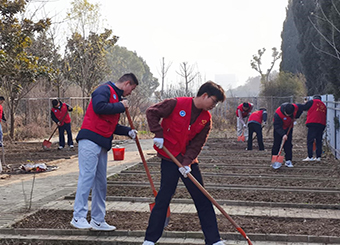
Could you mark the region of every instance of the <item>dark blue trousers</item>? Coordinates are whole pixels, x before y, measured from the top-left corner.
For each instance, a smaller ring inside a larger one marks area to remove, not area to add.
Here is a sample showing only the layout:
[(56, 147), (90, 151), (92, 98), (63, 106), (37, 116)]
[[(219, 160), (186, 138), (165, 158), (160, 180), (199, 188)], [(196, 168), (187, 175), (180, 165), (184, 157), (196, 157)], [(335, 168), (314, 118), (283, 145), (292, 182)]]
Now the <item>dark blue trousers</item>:
[[(177, 165), (171, 161), (169, 161), (162, 159), (161, 166), (161, 184), (160, 189), (155, 200), (155, 205), (151, 213), (145, 236), (145, 240), (151, 241), (155, 243), (158, 241), (162, 234), (166, 217), (168, 207), (172, 198), (176, 190), (179, 178), (181, 178), (193, 200), (200, 220), (202, 230), (205, 237), (205, 242), (207, 245), (211, 245), (216, 242), (220, 241), (220, 235), (218, 229), (215, 211), (211, 202), (196, 186), (189, 178), (184, 178), (179, 171)], [(198, 164), (191, 164), (191, 174), (203, 185), (202, 175), (201, 175)]]
[(313, 124), (311, 125), (307, 125), (308, 129), (307, 138), (307, 143), (308, 157), (312, 158), (313, 156), (313, 145), (314, 139), (316, 142), (316, 158), (321, 157), (322, 151), (322, 138), (325, 127), (324, 125), (320, 124)]
[(64, 131), (68, 132), (67, 133), (68, 140), (67, 142), (69, 146), (74, 144), (73, 143), (71, 128), (71, 123), (64, 123), (63, 125), (58, 127), (59, 135), (59, 145), (63, 147), (65, 147), (65, 142)]
[(248, 126), (248, 135), (247, 150), (252, 150), (253, 137), (253, 133), (255, 132), (257, 136), (257, 140), (259, 148), (259, 150), (264, 150), (263, 137), (262, 132), (262, 128), (260, 124), (256, 123), (249, 123)]
[[(285, 161), (292, 160), (292, 149), (293, 147), (292, 142), (292, 138), (293, 128), (292, 128), (285, 143), (283, 147), (285, 154)], [(281, 144), (282, 138), (283, 137), (274, 130), (274, 141), (272, 149), (272, 155), (278, 155)], [(286, 134), (288, 130), (287, 128), (286, 132)]]

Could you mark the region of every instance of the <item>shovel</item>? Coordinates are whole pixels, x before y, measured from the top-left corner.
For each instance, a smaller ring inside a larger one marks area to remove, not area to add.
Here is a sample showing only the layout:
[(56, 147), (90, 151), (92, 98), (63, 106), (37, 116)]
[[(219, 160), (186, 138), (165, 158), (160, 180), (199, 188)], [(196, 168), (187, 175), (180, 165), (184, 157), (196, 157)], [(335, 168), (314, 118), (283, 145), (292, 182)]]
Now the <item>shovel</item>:
[[(51, 141), (50, 141), (52, 137), (58, 128), (58, 124), (57, 126), (52, 133), (48, 140), (44, 140), (42, 145), (43, 147), (43, 149), (47, 149), (51, 147), (52, 143)], [(64, 119), (68, 113), (68, 111), (66, 111), (65, 115), (63, 117), (60, 121), (61, 122), (63, 122)]]
[[(200, 190), (216, 207), (231, 223), (243, 237), (247, 240), (249, 245), (253, 245), (251, 241), (241, 227), (238, 225), (236, 223), (226, 212), (214, 199), (206, 190), (196, 179), (192, 174), (188, 173), (187, 175), (188, 177)], [(178, 167), (183, 167), (183, 166), (170, 152), (165, 146), (163, 146), (163, 150), (171, 159)]]
[[(274, 155), (273, 154), (272, 159), (271, 161), (274, 166), (276, 162), (279, 166), (281, 166), (283, 162), (284, 158), (285, 157), (281, 156), (282, 150), (285, 143), (285, 140), (282, 139), (282, 141), (279, 151), (278, 155)], [(286, 135), (288, 136), (290, 131), (292, 127), (292, 126), (291, 124), (288, 130)]]
[(58, 126), (57, 126), (52, 133), (48, 140), (44, 140), (43, 143), (43, 149), (47, 149), (51, 147), (52, 143), (50, 140), (58, 128)]
[[(142, 161), (149, 181), (151, 186), (152, 191), (155, 197), (157, 196), (157, 192), (156, 190), (149, 170), (139, 141), (137, 134), (135, 140), (135, 141)], [(126, 114), (131, 128), (134, 129), (135, 129), (129, 112), (128, 108), (126, 108)], [(170, 220), (170, 207), (168, 207), (166, 218), (164, 225), (165, 228), (168, 224)], [(150, 210), (151, 212), (156, 203), (152, 202), (154, 203), (149, 204)]]
[(245, 140), (244, 131), (243, 129), (242, 134), (240, 137), (239, 135), (237, 141), (241, 141), (244, 142)]

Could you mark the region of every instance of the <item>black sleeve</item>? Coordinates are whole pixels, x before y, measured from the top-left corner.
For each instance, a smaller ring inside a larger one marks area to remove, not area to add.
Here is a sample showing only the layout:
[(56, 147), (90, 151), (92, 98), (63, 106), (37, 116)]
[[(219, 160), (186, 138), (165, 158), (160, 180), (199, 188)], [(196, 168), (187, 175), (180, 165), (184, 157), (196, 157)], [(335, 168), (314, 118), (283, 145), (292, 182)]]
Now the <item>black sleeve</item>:
[(51, 119), (56, 123), (60, 122), (59, 121), (56, 117), (53, 111), (51, 111)]
[(300, 117), (304, 110), (303, 109), (305, 105), (306, 104), (295, 104), (298, 106), (298, 110), (295, 117), (297, 119)]
[(2, 113), (2, 119), (5, 123), (6, 122), (5, 115), (3, 111)]

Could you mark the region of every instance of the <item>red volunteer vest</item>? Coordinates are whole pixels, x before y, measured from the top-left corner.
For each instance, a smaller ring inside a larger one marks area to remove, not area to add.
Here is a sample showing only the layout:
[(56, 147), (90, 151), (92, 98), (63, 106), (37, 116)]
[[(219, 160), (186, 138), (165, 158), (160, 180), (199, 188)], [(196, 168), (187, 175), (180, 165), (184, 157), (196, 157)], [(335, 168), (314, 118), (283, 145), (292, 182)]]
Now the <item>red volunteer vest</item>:
[[(288, 128), (290, 125), (294, 126), (292, 122), (292, 118), (288, 116), (288, 117), (281, 112), (281, 107), (278, 107), (276, 111), (274, 112), (277, 113), (282, 120), (283, 122), (283, 128), (284, 130)], [(296, 115), (298, 110), (298, 106), (295, 104), (293, 104), (293, 105), (295, 109), (293, 113), (293, 117), (294, 119)]]
[(4, 106), (0, 105), (0, 123), (2, 121), (3, 107)]
[[(177, 102), (175, 107), (173, 111), (169, 117), (163, 119), (161, 125), (163, 129), (164, 145), (174, 156), (178, 156), (180, 153), (185, 154), (187, 145), (189, 144), (189, 141), (193, 139), (197, 134), (201, 132), (206, 125), (211, 119), (211, 115), (210, 112), (202, 110), (202, 111), (198, 117), (192, 125), (190, 125), (192, 102), (193, 98), (181, 97), (177, 98)], [(170, 157), (162, 150), (154, 146), (155, 150), (162, 155), (168, 158)]]
[(249, 102), (250, 106), (248, 110), (249, 111), (244, 111), (243, 108), (243, 103), (241, 104), (237, 107), (236, 114), (237, 118), (239, 116), (238, 114), (238, 110), (240, 110), (242, 114), (242, 116), (243, 118), (248, 116), (248, 115), (251, 111), (252, 110), (252, 106)]
[(326, 106), (322, 101), (317, 99), (313, 99), (313, 103), (310, 109), (308, 110), (306, 124), (311, 123), (318, 123), (324, 125), (326, 125), (326, 116), (327, 110)]
[[(108, 138), (112, 136), (115, 130), (118, 123), (120, 117), (120, 113), (108, 115), (100, 114), (96, 114), (93, 109), (92, 100), (92, 98), (85, 114), (81, 129), (87, 129), (100, 135), (104, 137)], [(110, 85), (106, 85), (110, 88), (110, 96), (109, 103), (115, 103), (119, 102), (119, 100), (118, 96), (115, 91)]]
[[(60, 110), (55, 108), (53, 108), (51, 109), (54, 114), (56, 117), (60, 122), (60, 126), (64, 125), (64, 123), (70, 123), (71, 121), (71, 119), (68, 113), (67, 107), (65, 103), (63, 103), (61, 108)], [(66, 113), (66, 117), (65, 115)]]
[(260, 111), (253, 112), (249, 117), (249, 121), (248, 119), (249, 123), (251, 121), (255, 121), (260, 123), (261, 125), (263, 116), (263, 110), (258, 110)]

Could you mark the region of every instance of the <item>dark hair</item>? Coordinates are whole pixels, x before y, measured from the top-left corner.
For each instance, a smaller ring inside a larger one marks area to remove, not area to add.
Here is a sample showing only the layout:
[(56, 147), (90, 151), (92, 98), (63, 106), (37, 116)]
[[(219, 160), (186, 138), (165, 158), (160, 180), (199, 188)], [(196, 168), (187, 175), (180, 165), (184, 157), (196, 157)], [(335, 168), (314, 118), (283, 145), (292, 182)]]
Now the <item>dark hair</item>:
[(266, 111), (266, 108), (262, 108), (264, 107), (260, 108), (259, 109), (259, 110)]
[(55, 107), (58, 105), (58, 101), (59, 100), (55, 99), (53, 100), (52, 101), (52, 106)]
[(130, 81), (130, 85), (137, 85), (139, 84), (138, 80), (134, 74), (132, 73), (126, 73), (128, 74), (124, 74), (120, 79), (119, 77), (118, 83), (122, 83), (126, 81)]
[(215, 96), (218, 102), (222, 102), (224, 101), (226, 97), (224, 91), (224, 89), (219, 85), (211, 81), (209, 81), (203, 84), (202, 84), (198, 91), (196, 96), (198, 97), (206, 93), (208, 94), (208, 97)]
[(0, 96), (0, 100), (4, 100), (6, 99), (2, 96)]
[(293, 104), (292, 104), (289, 103), (285, 105), (284, 112), (288, 115), (292, 115), (294, 112), (295, 108)]
[(248, 108), (250, 107), (250, 104), (248, 102), (244, 102), (243, 105), (243, 107)]
[(317, 94), (313, 96), (313, 99), (316, 99), (321, 100), (321, 95)]

